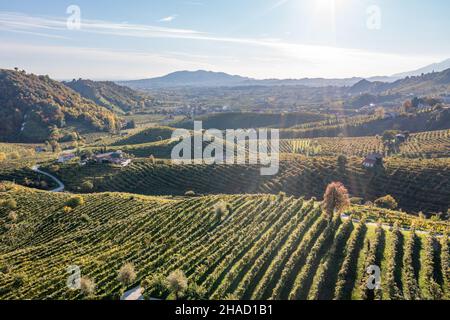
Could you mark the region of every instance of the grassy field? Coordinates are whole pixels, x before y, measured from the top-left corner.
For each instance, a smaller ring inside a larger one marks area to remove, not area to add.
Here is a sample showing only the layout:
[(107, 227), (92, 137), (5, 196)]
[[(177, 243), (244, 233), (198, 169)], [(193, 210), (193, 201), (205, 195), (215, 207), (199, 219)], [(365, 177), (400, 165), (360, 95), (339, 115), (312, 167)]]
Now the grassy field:
[[(430, 233), (416, 232), (418, 245), (410, 247), (403, 239), (411, 237), (413, 232), (358, 222), (365, 217), (364, 207), (352, 207), (358, 220), (335, 218), (331, 222), (326, 221), (317, 203), (300, 198), (269, 195), (218, 195), (188, 198), (145, 197), (127, 194), (109, 193), (84, 195), (84, 203), (67, 212), (63, 210), (71, 194), (52, 194), (15, 186), (0, 193), (0, 200), (14, 199), (17, 204), (15, 222), (9, 219), (5, 210), (1, 211), (0, 280), (0, 299), (83, 299), (80, 292), (66, 288), (67, 266), (78, 265), (83, 275), (93, 280), (97, 286), (91, 299), (117, 298), (124, 288), (117, 280), (117, 271), (126, 263), (133, 263), (138, 277), (126, 287), (134, 287), (144, 280), (167, 276), (171, 271), (179, 269), (186, 273), (190, 287), (195, 287), (195, 292), (205, 298), (276, 299), (342, 299), (359, 298), (394, 299), (407, 297), (411, 286), (407, 287), (405, 277), (409, 277), (422, 299), (448, 297), (448, 253), (448, 238), (436, 238)], [(374, 297), (365, 288), (365, 266), (374, 261), (381, 264), (382, 289), (376, 291)], [(403, 226), (414, 226), (431, 232), (448, 231), (448, 224), (419, 219), (398, 213), (404, 217)], [(161, 298), (174, 298), (168, 293), (149, 285), (145, 294)], [(227, 204), (227, 209), (219, 217), (213, 210), (218, 203)], [(410, 254), (417, 263), (405, 264)], [(395, 212), (385, 212), (386, 221)], [(393, 242), (396, 237), (402, 238), (402, 242)]]

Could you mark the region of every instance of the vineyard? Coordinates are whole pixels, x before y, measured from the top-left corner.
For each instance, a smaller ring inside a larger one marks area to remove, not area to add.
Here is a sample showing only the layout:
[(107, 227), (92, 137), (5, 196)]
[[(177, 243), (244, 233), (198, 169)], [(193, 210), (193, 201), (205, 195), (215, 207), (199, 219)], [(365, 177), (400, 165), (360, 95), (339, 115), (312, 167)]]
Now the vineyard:
[(418, 132), (440, 130), (445, 130), (449, 129), (450, 109), (437, 110), (430, 110), (413, 114), (402, 114), (397, 117), (381, 119), (374, 116), (359, 116), (349, 117), (342, 119), (329, 119), (324, 121), (312, 122), (293, 127), (280, 130), (280, 138), (285, 139), (297, 139), (327, 137), (337, 137), (339, 136), (350, 137), (371, 136), (380, 135), (386, 130), (392, 130), (409, 131), (414, 133)]
[(117, 141), (112, 144), (114, 146), (119, 146), (141, 144), (155, 142), (170, 139), (172, 134), (175, 129), (168, 127), (153, 127), (142, 130), (139, 130), (129, 135), (124, 138)]
[[(448, 237), (433, 237), (433, 232), (449, 232), (448, 224), (419, 219), (406, 215), (401, 228), (371, 223), (359, 206), (352, 209), (363, 215), (357, 219), (342, 219), (336, 216), (328, 223), (317, 203), (300, 198), (265, 195), (222, 195), (188, 198), (160, 198), (108, 193), (84, 196), (84, 203), (68, 213), (63, 210), (71, 194), (51, 194), (16, 186), (11, 186), (0, 194), (0, 200), (13, 199), (17, 204), (15, 221), (8, 220), (5, 210), (1, 211), (0, 282), (0, 299), (82, 299), (81, 291), (73, 291), (66, 288), (67, 266), (76, 265), (96, 284), (95, 298), (117, 298), (123, 288), (117, 279), (117, 271), (126, 263), (132, 263), (136, 267), (137, 277), (128, 287), (134, 287), (143, 280), (168, 275), (172, 270), (184, 270), (190, 284), (202, 288), (203, 298), (276, 299), (348, 299), (353, 298), (400, 299), (410, 296), (413, 284), (416, 296), (425, 299), (448, 299)], [(381, 265), (382, 286), (373, 296), (367, 293), (365, 265), (374, 262)], [(227, 211), (219, 218), (214, 212), (214, 206), (219, 203), (227, 203)], [(159, 294), (151, 286), (147, 288), (147, 295), (159, 298), (171, 298), (167, 293)], [(404, 231), (412, 226), (419, 227), (422, 231)], [(402, 240), (412, 238), (417, 245)], [(393, 297), (391, 287), (397, 288)]]
[(446, 212), (450, 205), (450, 159), (416, 160), (390, 158), (385, 161), (383, 170), (377, 171), (368, 170), (361, 167), (361, 158), (348, 158), (345, 164), (339, 164), (336, 157), (298, 157), (281, 161), (278, 174), (273, 176), (261, 176), (259, 165), (173, 165), (169, 163), (154, 163), (150, 160), (140, 159), (125, 168), (108, 165), (88, 165), (81, 167), (75, 164), (60, 165), (59, 171), (53, 173), (61, 179), (69, 190), (76, 192), (82, 191), (82, 182), (91, 181), (96, 192), (113, 191), (152, 195), (182, 195), (191, 190), (200, 194), (276, 193), (283, 191), (290, 195), (320, 198), (327, 184), (333, 181), (342, 181), (354, 197), (361, 197), (365, 201), (372, 201), (387, 194), (391, 195), (397, 200), (399, 207), (409, 212)]
[[(340, 155), (364, 157), (373, 152), (386, 154), (386, 149), (380, 136), (368, 136), (366, 137), (328, 137), (308, 139), (281, 139), (279, 142), (279, 152), (289, 154), (291, 153), (309, 156), (329, 156)], [(142, 130), (134, 130), (133, 133), (123, 138), (117, 139), (110, 144), (104, 143), (107, 141), (102, 141), (102, 145), (106, 145), (107, 150), (111, 151), (120, 149), (137, 157), (148, 157), (152, 155), (158, 158), (170, 158), (172, 149), (179, 142), (170, 140), (173, 129), (161, 127)], [(450, 130), (437, 130), (411, 134), (407, 141), (398, 144), (395, 151), (390, 153), (389, 156), (414, 159), (419, 158), (427, 159), (436, 158), (446, 158), (450, 156)], [(209, 143), (203, 143), (205, 147)]]
[[(320, 156), (343, 155), (364, 157), (369, 154), (375, 152), (385, 154), (385, 149), (381, 137), (372, 136), (374, 137), (338, 137), (326, 138), (304, 139), (284, 139), (280, 140), (280, 152), (287, 153), (296, 153), (311, 156), (319, 155)], [(442, 130), (438, 131), (431, 131), (412, 134), (407, 141), (399, 144), (398, 151), (390, 156), (408, 158), (422, 158), (426, 159), (433, 158), (445, 158), (450, 156), (450, 130)]]

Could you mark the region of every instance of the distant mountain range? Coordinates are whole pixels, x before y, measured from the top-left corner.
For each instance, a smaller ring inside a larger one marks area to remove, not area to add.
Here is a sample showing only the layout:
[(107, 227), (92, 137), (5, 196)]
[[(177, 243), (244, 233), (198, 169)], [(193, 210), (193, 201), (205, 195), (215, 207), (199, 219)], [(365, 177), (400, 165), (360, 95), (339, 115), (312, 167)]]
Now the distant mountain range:
[(450, 59), (448, 59), (441, 62), (432, 64), (416, 70), (392, 75), (393, 78), (402, 78), (414, 76), (418, 76), (422, 74), (425, 74), (435, 72), (440, 72), (450, 68)]
[(138, 80), (124, 81), (117, 82), (118, 84), (130, 87), (130, 88), (143, 90), (167, 88), (192, 87), (226, 87), (249, 86), (288, 86), (299, 85), (311, 87), (342, 86), (350, 86), (363, 79), (361, 78), (337, 79), (314, 78), (294, 79), (286, 79), (282, 80), (276, 79), (269, 79), (261, 80), (235, 75), (231, 75), (221, 72), (216, 72), (199, 70), (197, 71), (178, 71), (162, 77)]
[(366, 80), (370, 82), (384, 82), (391, 83), (406, 77), (419, 76), (423, 73), (440, 72), (450, 68), (450, 59), (424, 67), (417, 70), (397, 74), (390, 76), (382, 76), (366, 78), (357, 77), (340, 79), (313, 78), (293, 79), (271, 79), (259, 80), (225, 73), (200, 70), (196, 71), (178, 71), (161, 77), (138, 80), (124, 81), (117, 82), (118, 84), (127, 86), (134, 89), (148, 90), (149, 89), (174, 88), (181, 87), (213, 87), (258, 86), (287, 86), (292, 85), (312, 87), (325, 87), (329, 86), (346, 87), (350, 87), (358, 83), (362, 80)]
[(422, 73), (416, 76), (409, 76), (393, 82), (370, 81), (363, 79), (348, 89), (350, 94), (361, 94), (365, 93), (374, 94), (385, 94), (418, 95), (416, 96), (422, 95), (442, 93), (446, 93), (450, 92), (450, 68), (440, 72)]

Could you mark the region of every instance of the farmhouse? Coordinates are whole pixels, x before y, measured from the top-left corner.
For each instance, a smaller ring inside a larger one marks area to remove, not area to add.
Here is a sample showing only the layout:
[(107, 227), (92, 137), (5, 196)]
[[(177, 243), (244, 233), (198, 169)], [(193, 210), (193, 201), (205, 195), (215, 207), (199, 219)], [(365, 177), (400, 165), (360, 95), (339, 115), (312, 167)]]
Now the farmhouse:
[(383, 157), (381, 154), (377, 153), (373, 153), (368, 155), (367, 155), (362, 164), (363, 164), (364, 167), (368, 168), (372, 168), (376, 166), (377, 165), (382, 164)]
[(110, 163), (120, 165), (124, 167), (130, 164), (132, 159), (128, 159), (124, 157), (123, 152), (119, 150), (114, 152), (105, 153), (94, 155), (93, 160), (98, 163)]

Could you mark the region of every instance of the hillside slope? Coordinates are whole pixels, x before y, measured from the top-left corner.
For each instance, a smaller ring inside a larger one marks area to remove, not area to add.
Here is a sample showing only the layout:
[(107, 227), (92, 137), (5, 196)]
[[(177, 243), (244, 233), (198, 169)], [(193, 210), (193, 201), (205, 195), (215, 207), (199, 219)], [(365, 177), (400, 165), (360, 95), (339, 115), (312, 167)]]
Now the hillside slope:
[(127, 87), (118, 85), (116, 83), (108, 81), (97, 81), (78, 79), (80, 80), (73, 80), (70, 82), (64, 82), (64, 84), (80, 94), (82, 96), (93, 101), (97, 104), (115, 112), (121, 113), (141, 110), (152, 107), (155, 103), (151, 97)]
[[(210, 129), (210, 128), (222, 130), (231, 129), (236, 129), (259, 128), (265, 127), (278, 128), (287, 128), (311, 122), (323, 121), (329, 117), (323, 114), (308, 112), (276, 113), (237, 112), (230, 112), (228, 113), (219, 113), (200, 116), (195, 119), (197, 121), (202, 121), (203, 129)], [(193, 129), (193, 120), (184, 120), (175, 124), (172, 126), (189, 129)]]
[(440, 130), (450, 129), (450, 108), (435, 108), (432, 110), (410, 114), (401, 114), (393, 118), (387, 118), (381, 119), (374, 116), (359, 116), (336, 120), (331, 119), (314, 123), (308, 123), (292, 128), (280, 129), (280, 138), (284, 139), (303, 138), (332, 137), (354, 137), (382, 135), (385, 130), (397, 130), (414, 132), (418, 132)]
[(155, 164), (150, 160), (136, 160), (126, 168), (110, 166), (88, 165), (81, 167), (75, 164), (62, 165), (55, 174), (64, 182), (69, 190), (79, 192), (84, 181), (91, 181), (94, 185), (94, 191), (111, 191), (126, 192), (150, 195), (182, 195), (187, 191), (192, 190), (200, 194), (274, 193), (284, 191), (291, 195), (321, 198), (327, 184), (333, 181), (342, 181), (349, 189), (352, 196), (361, 197), (366, 201), (372, 201), (389, 193), (399, 202), (399, 207), (412, 212), (446, 212), (450, 205), (450, 159), (417, 160), (405, 159), (386, 159), (383, 170), (375, 172), (364, 169), (361, 164), (362, 158), (350, 158), (343, 166), (339, 165), (336, 157), (322, 157), (312, 158), (297, 156), (291, 160), (281, 161), (278, 174), (273, 176), (261, 176), (259, 165), (183, 165)]
[(22, 71), (0, 70), (0, 117), (2, 121), (0, 128), (0, 140), (12, 141), (41, 142), (49, 138), (52, 127), (63, 128), (70, 125), (81, 130), (90, 130), (115, 131), (120, 128), (120, 122), (116, 115), (107, 109), (97, 105), (93, 102), (82, 97), (77, 93), (60, 83), (51, 79), (47, 76), (39, 76), (26, 73)]
[(404, 94), (412, 94), (417, 96), (431, 94), (448, 92), (450, 88), (450, 68), (439, 72), (433, 72), (421, 74), (414, 76), (408, 76), (391, 83), (381, 82), (376, 81), (372, 82), (366, 80), (362, 80), (354, 85), (349, 90), (350, 93), (359, 93), (363, 92), (368, 93), (376, 93), (393, 94), (397, 93)]
[[(85, 203), (68, 212), (62, 212), (70, 194), (52, 194), (16, 187), (0, 194), (0, 200), (13, 199), (17, 202), (17, 221), (8, 221), (4, 210), (0, 216), (2, 221), (0, 255), (0, 299), (83, 299), (80, 291), (67, 289), (68, 266), (79, 265), (83, 277), (89, 277), (95, 284), (94, 297), (100, 299), (117, 299), (122, 291), (116, 272), (126, 263), (133, 263), (138, 276), (127, 288), (135, 287), (144, 279), (150, 280), (145, 294), (157, 298), (171, 298), (168, 292), (152, 285), (152, 280), (163, 278), (178, 268), (186, 273), (190, 289), (186, 298), (195, 299), (203, 298), (218, 299), (229, 297), (243, 299), (370, 299), (370, 292), (365, 289), (366, 265), (374, 260), (381, 266), (382, 290), (376, 292), (378, 299), (394, 299), (392, 288), (396, 288), (400, 296), (409, 298), (413, 288), (422, 298), (444, 299), (443, 294), (448, 294), (448, 273), (442, 272), (448, 263), (448, 238), (439, 239), (419, 232), (412, 238), (412, 232), (387, 229), (335, 217), (331, 223), (326, 222), (317, 203), (291, 197), (283, 199), (266, 195), (238, 195), (172, 199), (140, 197), (124, 194), (100, 194), (84, 196)], [(421, 230), (447, 232), (448, 225), (414, 218), (398, 212), (380, 211), (377, 216), (390, 223), (397, 222), (406, 228), (414, 224)], [(357, 219), (365, 218), (367, 211), (364, 207), (355, 207), (351, 209)], [(219, 217), (213, 212), (217, 203), (227, 203), (228, 209)], [(403, 273), (413, 280), (412, 284), (397, 276)], [(436, 264), (427, 257), (445, 257)], [(407, 246), (410, 237), (419, 245)], [(406, 259), (412, 255), (414, 263)]]

